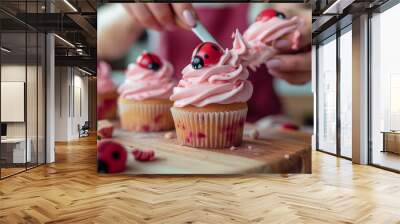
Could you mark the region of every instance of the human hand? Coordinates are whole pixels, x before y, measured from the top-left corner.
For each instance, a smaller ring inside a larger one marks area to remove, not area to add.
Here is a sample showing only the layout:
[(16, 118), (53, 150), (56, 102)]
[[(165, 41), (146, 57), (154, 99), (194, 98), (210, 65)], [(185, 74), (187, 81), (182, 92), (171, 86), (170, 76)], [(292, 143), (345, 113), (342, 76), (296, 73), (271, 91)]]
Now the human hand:
[[(293, 11), (289, 11), (289, 15), (291, 14), (300, 17), (303, 21), (303, 25), (300, 29), (301, 36), (300, 37), (300, 44), (298, 50), (291, 50), (291, 36), (286, 37), (275, 42), (274, 47), (278, 50), (278, 54), (273, 57), (266, 62), (269, 72), (273, 76), (284, 80), (291, 84), (295, 84), (299, 85), (307, 83), (311, 78), (311, 39), (312, 41), (311, 32), (311, 10), (307, 9), (302, 9), (294, 13)], [(280, 11), (287, 13), (284, 8), (281, 8)]]
[(124, 7), (129, 13), (136, 24), (141, 26), (144, 28), (149, 28), (154, 29), (159, 31), (166, 30), (171, 30), (178, 26), (182, 28), (189, 29), (195, 25), (195, 19), (197, 16), (195, 11), (191, 3), (124, 3)]

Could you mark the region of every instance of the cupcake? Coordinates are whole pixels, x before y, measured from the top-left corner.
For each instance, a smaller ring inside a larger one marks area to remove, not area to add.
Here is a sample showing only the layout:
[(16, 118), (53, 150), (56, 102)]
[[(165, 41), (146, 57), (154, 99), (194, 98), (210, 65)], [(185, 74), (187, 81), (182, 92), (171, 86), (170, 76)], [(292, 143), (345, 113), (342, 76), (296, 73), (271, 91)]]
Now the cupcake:
[(249, 61), (249, 68), (254, 70), (270, 58), (276, 54), (276, 50), (272, 47), (275, 41), (284, 37), (289, 37), (292, 44), (291, 48), (295, 50), (299, 48), (300, 34), (299, 27), (302, 26), (302, 21), (297, 17), (287, 18), (284, 14), (273, 9), (265, 9), (256, 17), (256, 21), (248, 27), (248, 29), (244, 32), (243, 37), (249, 46), (249, 53), (252, 57)]
[(109, 65), (104, 61), (100, 61), (97, 66), (97, 120), (108, 119), (116, 119), (117, 101), (118, 95), (116, 86), (111, 78), (111, 69)]
[(233, 48), (224, 50), (214, 43), (205, 42), (196, 47), (193, 53), (192, 62), (183, 69), (182, 74), (182, 78), (174, 89), (170, 99), (174, 101), (174, 105), (171, 109), (176, 129), (178, 143), (184, 145), (200, 148), (217, 148), (215, 149), (227, 148), (240, 145), (242, 143), (243, 129), (247, 113), (247, 102), (252, 94), (253, 88), (251, 83), (247, 80), (249, 75), (246, 65), (248, 54), (248, 48), (244, 42), (238, 30), (233, 38), (235, 38)]
[(160, 131), (172, 129), (174, 126), (170, 110), (173, 104), (169, 99), (172, 93), (175, 83), (173, 79), (173, 67), (169, 62), (162, 60), (156, 55), (151, 53), (143, 52), (138, 58), (136, 62), (129, 65), (126, 71), (126, 78), (124, 82), (118, 89), (120, 95), (118, 101), (118, 106), (121, 128), (130, 131)]

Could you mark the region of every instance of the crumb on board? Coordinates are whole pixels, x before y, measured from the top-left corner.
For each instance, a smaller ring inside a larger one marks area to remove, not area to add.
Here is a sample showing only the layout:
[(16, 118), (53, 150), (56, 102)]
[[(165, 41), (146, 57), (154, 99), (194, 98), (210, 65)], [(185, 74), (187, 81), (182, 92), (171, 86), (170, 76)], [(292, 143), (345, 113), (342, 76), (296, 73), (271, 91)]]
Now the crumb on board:
[(164, 137), (166, 139), (171, 139), (176, 138), (176, 133), (171, 131), (166, 133), (165, 132)]
[(230, 150), (236, 150), (239, 149), (235, 146), (232, 146), (231, 145)]
[(289, 154), (285, 154), (284, 157), (286, 159), (290, 159), (290, 155)]
[(253, 148), (253, 146), (252, 145), (248, 145), (247, 148), (248, 150), (252, 150)]
[(147, 150), (142, 150), (137, 148), (133, 150), (132, 153), (135, 159), (135, 160), (143, 162), (152, 161), (155, 159), (155, 154), (154, 150), (149, 149)]

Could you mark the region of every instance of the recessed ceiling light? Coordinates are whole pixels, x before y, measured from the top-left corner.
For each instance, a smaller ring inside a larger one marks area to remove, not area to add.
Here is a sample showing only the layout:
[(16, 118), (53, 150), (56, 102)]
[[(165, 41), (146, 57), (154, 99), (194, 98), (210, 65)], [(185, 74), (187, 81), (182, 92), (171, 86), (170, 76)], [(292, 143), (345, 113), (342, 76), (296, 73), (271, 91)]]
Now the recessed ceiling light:
[(84, 73), (90, 76), (93, 74), (89, 72), (78, 67), (78, 71), (79, 70)]
[(53, 35), (68, 45), (74, 48), (75, 48), (75, 45), (74, 45), (70, 42), (60, 36), (56, 34)]
[(11, 50), (4, 47), (1, 47), (1, 49), (0, 47), (1, 51), (3, 51), (7, 53), (10, 53), (11, 51)]
[(326, 15), (329, 14), (342, 14), (344, 9), (353, 3), (356, 0), (337, 0), (327, 8), (322, 14)]
[(68, 0), (64, 0), (64, 1), (73, 11), (78, 12), (78, 11)]

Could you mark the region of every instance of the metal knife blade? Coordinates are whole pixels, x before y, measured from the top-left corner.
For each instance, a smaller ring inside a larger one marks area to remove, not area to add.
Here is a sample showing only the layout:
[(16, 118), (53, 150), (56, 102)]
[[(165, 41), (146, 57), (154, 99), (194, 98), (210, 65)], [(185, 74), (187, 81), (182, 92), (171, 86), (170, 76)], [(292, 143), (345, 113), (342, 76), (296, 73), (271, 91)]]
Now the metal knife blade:
[(196, 21), (196, 25), (192, 28), (192, 30), (201, 41), (206, 42), (211, 42), (215, 43), (219, 45), (217, 41), (213, 37), (201, 23), (200, 21)]

